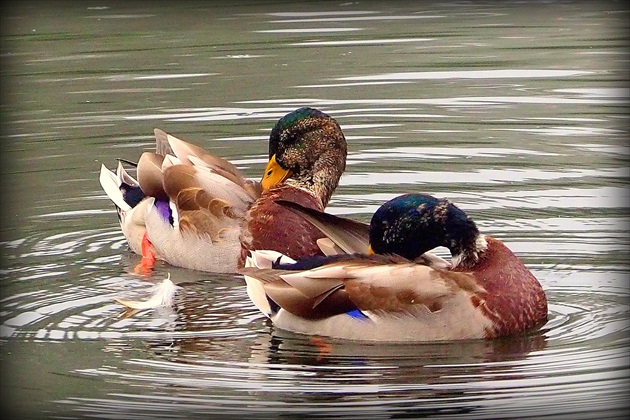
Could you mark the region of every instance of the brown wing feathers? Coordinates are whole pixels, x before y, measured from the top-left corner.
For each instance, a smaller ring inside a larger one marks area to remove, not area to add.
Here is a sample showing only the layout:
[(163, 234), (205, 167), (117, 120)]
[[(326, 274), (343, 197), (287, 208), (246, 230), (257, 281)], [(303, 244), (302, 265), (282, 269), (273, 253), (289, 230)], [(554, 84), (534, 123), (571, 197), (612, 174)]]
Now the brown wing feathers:
[(223, 200), (211, 197), (202, 189), (193, 187), (189, 187), (179, 191), (174, 200), (179, 212), (179, 222), (180, 230), (189, 232), (199, 235), (208, 235), (215, 242), (220, 241), (225, 229), (237, 227), (239, 218), (235, 214), (230, 204)]
[(146, 152), (142, 154), (138, 163), (137, 178), (142, 190), (146, 195), (162, 199), (166, 199), (166, 193), (164, 189), (163, 182), (162, 164), (165, 156), (156, 153)]
[(243, 188), (250, 194), (253, 199), (257, 198), (260, 194), (260, 190), (255, 183), (248, 181), (242, 172), (233, 164), (227, 160), (212, 154), (199, 147), (167, 134), (168, 142), (173, 151), (175, 156), (185, 164), (190, 165), (195, 165), (209, 169), (213, 172), (229, 180)]
[[(243, 273), (267, 283), (263, 286), (268, 296), (280, 306), (292, 313), (305, 318), (312, 319), (343, 313), (355, 309), (366, 311), (382, 311), (391, 314), (409, 312), (422, 305), (432, 312), (440, 310), (445, 300), (459, 289), (476, 296), (479, 301), (483, 301), (484, 289), (478, 286), (470, 274), (423, 267), (397, 257), (371, 256), (356, 256), (356, 260), (345, 260), (304, 272), (281, 270), (244, 268)], [(377, 267), (381, 268), (383, 272), (371, 275), (370, 270)]]
[(242, 274), (255, 278), (264, 283), (264, 289), (267, 296), (282, 308), (296, 315), (306, 319), (317, 319), (347, 312), (357, 307), (349, 300), (346, 292), (343, 288), (344, 284), (341, 279), (310, 279), (306, 281), (296, 282), (289, 280), (293, 285), (283, 279), (297, 272), (294, 271), (271, 269), (262, 269), (247, 267), (240, 270)]
[(163, 165), (164, 157), (156, 153), (144, 152), (138, 164), (138, 176), (140, 185), (144, 192), (157, 198), (168, 198), (175, 203), (179, 213), (179, 229), (198, 235), (208, 235), (215, 242), (221, 240), (224, 229), (236, 227), (238, 222), (236, 212), (232, 205), (226, 201), (212, 196), (199, 186), (196, 176), (198, 171), (194, 166), (182, 164), (168, 165)]

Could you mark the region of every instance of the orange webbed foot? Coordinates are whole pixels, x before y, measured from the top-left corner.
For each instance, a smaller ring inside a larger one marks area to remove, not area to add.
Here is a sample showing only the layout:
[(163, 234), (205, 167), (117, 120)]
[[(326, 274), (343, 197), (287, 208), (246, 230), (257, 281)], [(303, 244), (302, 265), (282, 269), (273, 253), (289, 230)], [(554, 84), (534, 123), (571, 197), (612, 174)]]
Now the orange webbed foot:
[(134, 267), (134, 273), (147, 275), (151, 273), (154, 267), (156, 259), (152, 249), (152, 245), (148, 237), (146, 232), (145, 232), (142, 239), (141, 247), (142, 253), (142, 257), (141, 262)]

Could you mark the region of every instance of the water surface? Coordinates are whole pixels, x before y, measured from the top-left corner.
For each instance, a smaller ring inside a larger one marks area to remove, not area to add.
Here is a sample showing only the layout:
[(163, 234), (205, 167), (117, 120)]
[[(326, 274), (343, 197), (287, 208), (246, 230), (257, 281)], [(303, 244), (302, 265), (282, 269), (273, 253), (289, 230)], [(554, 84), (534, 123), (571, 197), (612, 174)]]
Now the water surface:
[[(2, 248), (1, 345), (3, 411), (36, 418), (281, 418), (422, 418), (616, 418), (626, 414), (629, 381), (628, 188), (628, 8), (621, 2), (516, 2), (480, 4), (460, 2), (252, 2), (248, 4), (182, 2), (178, 4), (106, 1), (94, 3), (19, 3), (4, 10), (2, 17)], [(156, 126), (232, 160), (250, 177), (259, 178), (265, 166), (268, 133), (278, 118), (300, 106), (314, 106), (337, 118), (349, 142), (348, 166), (328, 211), (366, 221), (382, 202), (406, 191), (425, 192), (450, 199), (468, 212), (484, 232), (507, 242), (541, 282), (549, 299), (549, 321), (540, 330), (499, 340), (411, 345), (366, 344), (331, 340), (332, 350), (324, 352), (315, 340), (274, 329), (249, 302), (241, 276), (200, 273), (160, 264), (146, 276), (132, 273), (138, 258), (128, 252), (112, 206), (97, 182), (101, 162), (113, 168), (118, 157), (133, 160), (153, 146), (152, 131)], [(173, 307), (127, 314), (112, 297), (139, 297), (168, 275), (182, 287)]]

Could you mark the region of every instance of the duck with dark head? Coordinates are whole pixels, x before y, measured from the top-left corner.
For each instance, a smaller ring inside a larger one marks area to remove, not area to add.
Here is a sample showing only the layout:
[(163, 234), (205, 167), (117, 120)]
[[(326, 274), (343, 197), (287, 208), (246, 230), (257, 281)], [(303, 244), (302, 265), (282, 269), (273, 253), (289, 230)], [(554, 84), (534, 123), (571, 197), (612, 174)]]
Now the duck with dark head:
[[(328, 257), (308, 258), (296, 261), (275, 251), (261, 250), (252, 251), (242, 272), (245, 276), (251, 301), (279, 328), (300, 333), (358, 340), (401, 342), (493, 338), (527, 331), (544, 323), (547, 318), (547, 300), (541, 284), (508, 247), (498, 239), (482, 234), (468, 215), (449, 201), (424, 194), (406, 194), (386, 202), (374, 214), (369, 225), (302, 207), (290, 202), (278, 203), (304, 217), (326, 234)], [(428, 251), (441, 246), (449, 248), (452, 258), (450, 263)]]
[(477, 282), (486, 290), (482, 299), (471, 298), (471, 302), (484, 312), (485, 316), (493, 321), (491, 335), (505, 335), (514, 331), (527, 330), (547, 317), (547, 302), (543, 289), (532, 273), (502, 241), (480, 233), (474, 221), (463, 211), (446, 199), (440, 199), (424, 194), (407, 194), (396, 198), (384, 204), (373, 216), (370, 228), (370, 244), (374, 253), (383, 254), (395, 254), (412, 259), (439, 246), (447, 247), (452, 254), (451, 271), (472, 274)]

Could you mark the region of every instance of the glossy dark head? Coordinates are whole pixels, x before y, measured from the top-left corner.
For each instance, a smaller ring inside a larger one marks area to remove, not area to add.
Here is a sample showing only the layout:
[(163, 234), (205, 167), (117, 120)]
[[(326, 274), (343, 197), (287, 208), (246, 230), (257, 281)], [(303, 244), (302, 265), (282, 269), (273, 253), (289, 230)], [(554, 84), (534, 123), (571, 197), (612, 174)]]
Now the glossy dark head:
[(479, 232), (474, 222), (461, 210), (447, 200), (443, 199), (439, 200), (429, 195), (423, 194), (406, 194), (393, 199), (381, 206), (376, 212), (372, 218), (370, 226), (370, 244), (374, 252), (378, 254), (396, 254), (412, 260), (440, 245), (449, 248), (453, 256), (472, 251), (476, 249), (476, 242)]
[(317, 109), (306, 107), (302, 107), (280, 118), (270, 133), (269, 146), (269, 158), (276, 154), (276, 160), (284, 169), (288, 169), (296, 173), (300, 173), (313, 166), (315, 161), (326, 152), (330, 153), (334, 152), (343, 157), (343, 163), (345, 168), (345, 160), (347, 153), (347, 146), (344, 135), (335, 119)]

